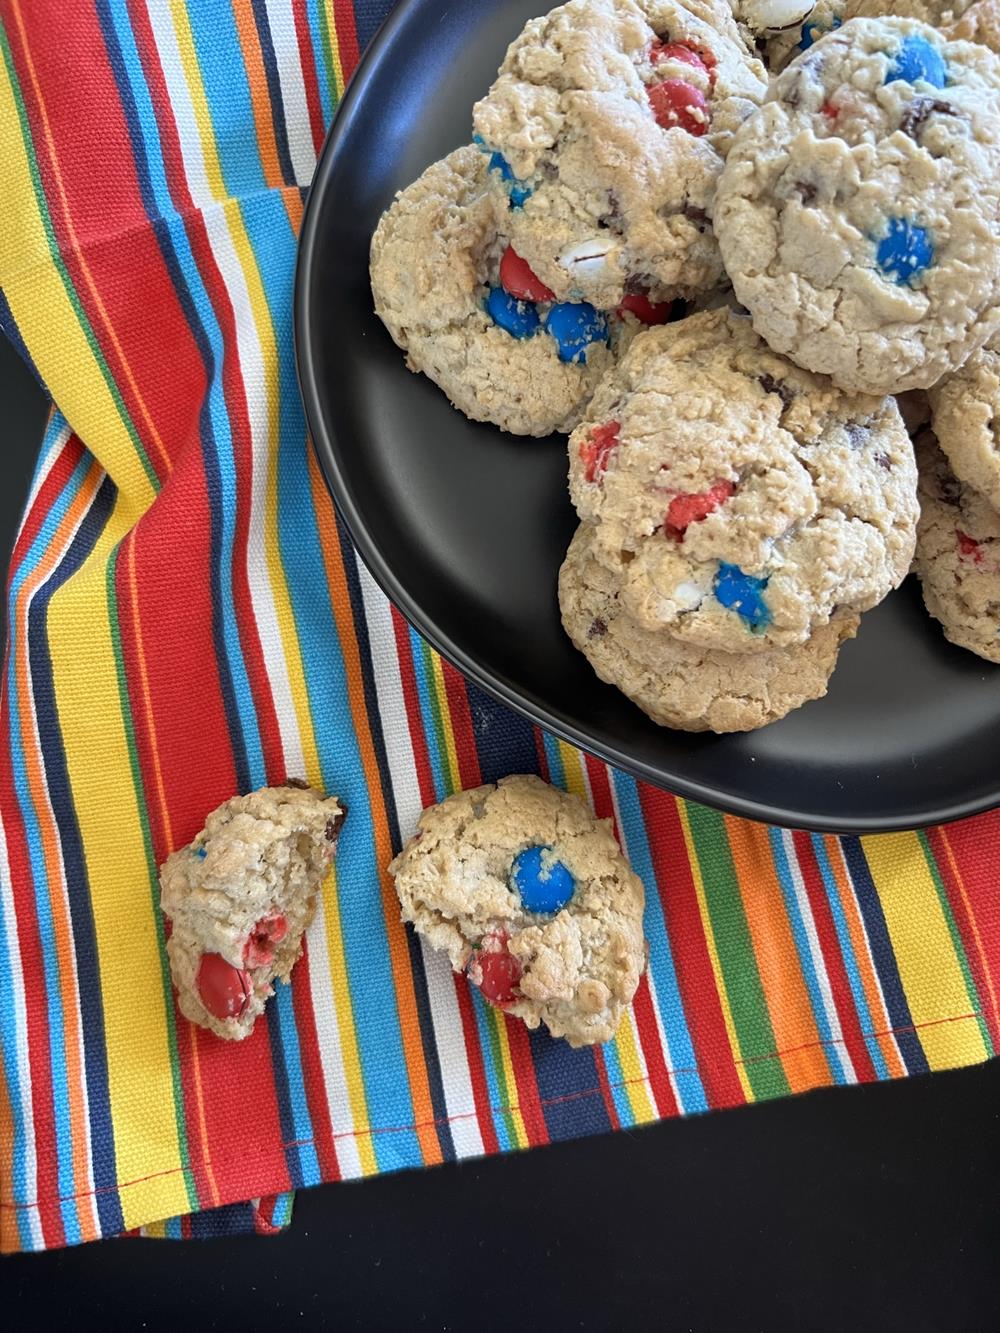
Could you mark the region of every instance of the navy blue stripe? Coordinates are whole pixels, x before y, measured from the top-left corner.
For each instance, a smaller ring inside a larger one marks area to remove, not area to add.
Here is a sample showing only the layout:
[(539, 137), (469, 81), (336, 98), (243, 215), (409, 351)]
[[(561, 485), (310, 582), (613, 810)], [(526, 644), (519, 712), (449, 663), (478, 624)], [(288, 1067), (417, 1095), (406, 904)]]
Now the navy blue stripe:
[[(371, 649), (355, 553), (349, 537), (338, 516), (337, 528), (359, 650), (366, 707), (393, 850), (400, 849), (401, 839), (389, 766), (371, 661)], [(415, 935), (409, 929), (406, 934), (418, 1018), (435, 1126), (443, 1158), (447, 1161), (455, 1160), (456, 1154), (450, 1128), (422, 953)]]
[(195, 1239), (210, 1239), (240, 1235), (254, 1234), (253, 1206), (248, 1203), (234, 1203), (190, 1215), (191, 1237)]
[(291, 186), (297, 184), (290, 152), (284, 108), (276, 57), (264, 0), (251, 0), (260, 43), (268, 90), (278, 155), (285, 185)]
[(57, 707), (46, 629), (49, 602), (57, 590), (77, 571), (93, 549), (109, 518), (117, 490), (109, 478), (105, 478), (62, 561), (35, 594), (28, 614), (28, 647), (35, 715), (47, 784), (53, 809), (59, 812), (58, 832), (67, 886), (80, 998), (90, 1135), (96, 1203), (102, 1235), (113, 1235), (125, 1229), (117, 1189), (117, 1170), (109, 1093), (103, 1007), (96, 939), (85, 856), (70, 785)]
[(354, 5), (358, 46), (360, 52), (362, 53), (395, 5), (395, 0), (355, 0)]
[(295, 1145), (296, 1135), (281, 1029), (281, 1021), (276, 1000), (272, 1000), (265, 1009), (279, 1116), (286, 1159), (292, 1187), (301, 1189), (305, 1182), (300, 1148)]
[(0, 331), (11, 344), (40, 386), (47, 391), (46, 387), (29, 353), (14, 319), (4, 292), (0, 288)]
[(571, 1049), (563, 1040), (552, 1039), (543, 1028), (530, 1032), (531, 1053), (546, 1125), (551, 1141), (561, 1141), (607, 1131), (612, 1127), (602, 1093), (592, 1048)]
[(528, 721), (488, 695), (468, 680), (466, 686), (473, 731), (483, 783), (493, 782), (512, 773), (539, 773), (539, 761), (533, 725)]
[[(216, 369), (215, 356), (205, 329), (187, 287), (167, 223), (160, 215), (146, 160), (147, 149), (121, 49), (106, 0), (97, 0), (97, 9), (107, 50), (129, 131), (132, 153), (143, 203), (176, 294), (203, 363), (208, 383), (214, 383)], [(199, 430), (205, 467), (206, 484), (211, 511), (212, 635), (223, 705), (232, 746), (238, 790), (245, 793), (251, 786), (249, 761), (227, 655), (221, 593), (222, 577), (221, 532), (221, 482), (208, 393), (202, 399), (199, 415)]]
[(898, 970), (883, 911), (860, 840), (856, 837), (843, 837), (840, 841), (859, 905), (895, 1038), (908, 1073), (912, 1074), (928, 1072), (929, 1066), (918, 1037), (913, 1028), (913, 1019)]

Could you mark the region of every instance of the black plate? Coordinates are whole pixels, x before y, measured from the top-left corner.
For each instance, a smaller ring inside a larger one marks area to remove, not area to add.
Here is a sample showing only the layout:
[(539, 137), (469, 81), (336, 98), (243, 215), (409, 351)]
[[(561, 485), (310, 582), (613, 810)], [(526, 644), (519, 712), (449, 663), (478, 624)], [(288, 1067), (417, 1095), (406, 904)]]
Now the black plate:
[(296, 282), (296, 334), (300, 379), (312, 435), (335, 502), (371, 572), (405, 615), (435, 647), (484, 688), (542, 725), (639, 777), (689, 797), (769, 822), (832, 831), (881, 831), (950, 820), (1000, 804), (1000, 671), (949, 644), (924, 613), (914, 580), (863, 619), (859, 638), (845, 647), (827, 697), (756, 733), (730, 737), (694, 736), (658, 728), (614, 689), (600, 683), (561, 631), (555, 592), (557, 571), (576, 522), (566, 491), (565, 442), (520, 440), (461, 417), (427, 379), (412, 375), (373, 311), (367, 270), (369, 239), (383, 209), (427, 164), (469, 139), (472, 103), (486, 90), (509, 42), (528, 18), (545, 9), (547, 0), (403, 0), (371, 47), (345, 98), (319, 164), (304, 223)]

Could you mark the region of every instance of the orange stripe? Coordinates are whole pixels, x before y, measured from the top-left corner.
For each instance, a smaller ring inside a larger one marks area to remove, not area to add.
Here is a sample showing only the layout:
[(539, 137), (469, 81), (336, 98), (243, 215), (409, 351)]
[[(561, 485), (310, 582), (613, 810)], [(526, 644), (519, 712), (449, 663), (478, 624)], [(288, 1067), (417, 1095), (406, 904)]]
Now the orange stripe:
[(877, 1034), (876, 1039), (891, 1077), (901, 1077), (906, 1073), (894, 1038), (889, 1031), (893, 1025), (885, 1006), (869, 952), (868, 942), (839, 841), (831, 835), (824, 839), (828, 861), (836, 884), (874, 1029)]
[[(14, 1118), (5, 1075), (0, 1068), (0, 1199), (12, 1201), (14, 1197), (13, 1168)], [(0, 1251), (7, 1253), (20, 1252), (22, 1248), (16, 1220), (17, 1210), (0, 1210)]]
[(764, 826), (726, 816), (726, 828), (757, 965), (780, 1058), (792, 1093), (833, 1083), (806, 987), (780, 884), (775, 869), (768, 831)]
[[(393, 855), (384, 808), (381, 799), (381, 780), (372, 743), (364, 695), (363, 675), (346, 581), (332, 506), (311, 447), (309, 451), (309, 473), (331, 602), (339, 632), (352, 715), (367, 786), (372, 795), (371, 809), (379, 867), (386, 867)], [(386, 931), (418, 1139), (426, 1164), (435, 1164), (443, 1160), (433, 1123), (434, 1117), (406, 940), (391, 879), (383, 868), (380, 875)]]
[(293, 233), (297, 237), (300, 232), (304, 208), (301, 195), (297, 188), (288, 188), (282, 192), (283, 201)]
[(211, 1194), (212, 1206), (219, 1206), (221, 1199), (208, 1151), (208, 1134), (200, 1066), (198, 1027), (194, 1023), (188, 1023), (191, 1039), (191, 1064), (195, 1089), (195, 1095), (198, 1118), (199, 1132), (202, 1148), (202, 1158)]
[(44, 557), (19, 592), (15, 611), (19, 632), (15, 653), (15, 678), (21, 718), (21, 742), (33, 806), (40, 831), (56, 945), (61, 1005), (65, 1017), (63, 1051), (69, 1100), (74, 1184), (78, 1221), (83, 1239), (95, 1239), (98, 1233), (94, 1217), (89, 1169), (88, 1128), (84, 1102), (84, 1076), (82, 1052), (77, 1041), (76, 1021), (80, 1012), (72, 928), (69, 918), (58, 831), (50, 812), (47, 789), (34, 728), (34, 708), (29, 674), (27, 622), (31, 598), (61, 559), (73, 533), (90, 506), (103, 477), (103, 470), (94, 462), (50, 542)]
[(74, 226), (45, 103), (29, 47), (21, 13), (20, 0), (12, 0), (14, 13), (18, 25), (23, 53), (42, 120), (42, 127), (53, 174), (57, 187), (66, 227), (74, 253), (108, 337), (120, 361), (124, 375), (141, 413), (145, 425), (167, 471), (171, 471), (171, 460), (145, 403), (92, 276)]
[(238, 32), (250, 94), (260, 160), (266, 183), (270, 189), (284, 185), (279, 161), (270, 100), (262, 54), (256, 25), (249, 0), (238, 0), (232, 6)]

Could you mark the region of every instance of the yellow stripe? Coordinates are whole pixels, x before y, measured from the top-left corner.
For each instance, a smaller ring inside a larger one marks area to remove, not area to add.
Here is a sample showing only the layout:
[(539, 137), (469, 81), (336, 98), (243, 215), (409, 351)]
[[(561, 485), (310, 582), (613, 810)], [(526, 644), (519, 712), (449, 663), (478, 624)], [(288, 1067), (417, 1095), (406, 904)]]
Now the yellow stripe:
[(737, 1073), (747, 1102), (754, 1101), (752, 1089), (743, 1061), (716, 946), (695, 844), (690, 825), (689, 815), (685, 802), (678, 800), (677, 804), (682, 827), (704, 934), (732, 1055)]
[(435, 690), (445, 743), (445, 754), (450, 772), (447, 782), (448, 792), (453, 793), (461, 787), (460, 771), (452, 721), (441, 659), (436, 652), (431, 652), (431, 658)]
[(976, 1016), (959, 1021), (945, 1021), (972, 1014), (972, 1005), (936, 888), (918, 834), (911, 833), (865, 837), (862, 843), (881, 901), (896, 961), (912, 1017), (931, 1069), (941, 1069), (983, 1061), (988, 1056)]
[(639, 1052), (632, 1010), (629, 1008), (614, 1040), (625, 1085), (625, 1091), (636, 1123), (648, 1123), (658, 1118), (649, 1093), (645, 1070)]
[(12, 90), (4, 61), (0, 60), (0, 159), (4, 166), (4, 219), (0, 231), (0, 280), (16, 323), (55, 402), (73, 404), (73, 429), (92, 444), (92, 451), (124, 493), (122, 514), (130, 526), (153, 501), (155, 494), (53, 262), (35, 195)]
[(340, 55), (340, 43), (333, 6), (328, 0), (326, 6), (328, 30), (330, 37), (330, 45), (334, 68), (336, 91), (338, 101), (342, 98), (345, 84), (342, 61)]
[(570, 792), (580, 797), (589, 804), (590, 794), (583, 761), (579, 751), (574, 747), (559, 739), (558, 746), (564, 774), (566, 789)]
[(498, 1039), (501, 1062), (508, 1092), (508, 1103), (515, 1140), (515, 1146), (519, 1148), (528, 1147), (529, 1138), (519, 1104), (519, 1089), (510, 1052), (505, 1019), (492, 1008), (489, 1013), (490, 1021), (494, 1023)]
[(190, 1210), (181, 1164), (161, 967), (146, 856), (118, 690), (116, 664), (108, 615), (94, 610), (106, 606), (105, 573), (110, 553), (132, 522), (119, 499), (96, 546), (77, 574), (57, 591), (50, 604), (48, 636), (70, 783), (87, 865), (99, 962), (118, 1181), (131, 1186), (121, 1194), (127, 1229), (155, 1219)]
[(213, 199), (223, 201), (227, 195), (212, 127), (211, 117), (202, 79), (186, 7), (184, 0), (170, 0), (170, 10), (185, 78), (190, 94), (203, 154), (205, 173)]

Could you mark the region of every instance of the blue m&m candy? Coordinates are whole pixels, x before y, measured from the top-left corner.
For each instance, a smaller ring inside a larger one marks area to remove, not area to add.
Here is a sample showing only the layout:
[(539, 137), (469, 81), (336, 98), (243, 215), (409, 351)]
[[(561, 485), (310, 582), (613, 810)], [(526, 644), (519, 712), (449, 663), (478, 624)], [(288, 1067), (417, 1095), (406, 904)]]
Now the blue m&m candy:
[(827, 32), (840, 27), (842, 23), (841, 18), (835, 17), (829, 29), (817, 21), (809, 21), (803, 25), (800, 40), (798, 45), (800, 50), (806, 50), (816, 41)]
[(525, 339), (533, 335), (539, 328), (540, 320), (535, 306), (510, 295), (499, 286), (491, 289), (485, 303), (486, 311), (498, 326), (517, 339)]
[(586, 362), (588, 349), (592, 344), (608, 342), (609, 328), (606, 317), (588, 302), (573, 303), (565, 302), (553, 305), (546, 320), (546, 329), (557, 340), (559, 359), (564, 362)]
[(911, 35), (904, 39), (890, 64), (885, 80), (886, 84), (900, 80), (915, 84), (919, 81), (923, 81), (935, 87), (943, 88), (947, 81), (947, 66), (941, 54), (930, 42), (919, 36)]
[(892, 216), (889, 220), (886, 234), (879, 240), (876, 251), (876, 261), (881, 271), (899, 285), (910, 285), (916, 277), (932, 264), (934, 256), (934, 247), (928, 231), (907, 219)]
[(771, 614), (762, 595), (769, 581), (766, 577), (760, 578), (747, 574), (734, 564), (720, 562), (714, 590), (716, 598), (723, 606), (736, 612), (755, 630), (763, 629), (770, 622)]
[(490, 150), (480, 135), (473, 135), (473, 142), (484, 152), (490, 153), (488, 165), (489, 170), (498, 172), (503, 182), (507, 185), (511, 208), (520, 208), (533, 193), (533, 188), (517, 178), (510, 164), (502, 153)]
[(522, 904), (527, 911), (542, 914), (555, 914), (572, 898), (576, 885), (575, 878), (563, 863), (554, 858), (550, 847), (537, 845), (525, 849), (514, 858), (511, 871), (511, 882), (520, 896)]

